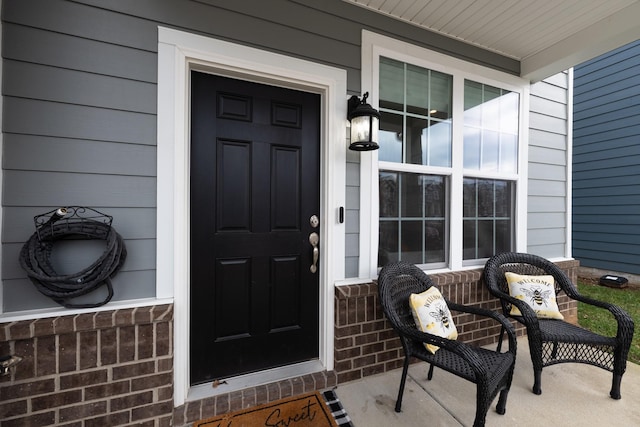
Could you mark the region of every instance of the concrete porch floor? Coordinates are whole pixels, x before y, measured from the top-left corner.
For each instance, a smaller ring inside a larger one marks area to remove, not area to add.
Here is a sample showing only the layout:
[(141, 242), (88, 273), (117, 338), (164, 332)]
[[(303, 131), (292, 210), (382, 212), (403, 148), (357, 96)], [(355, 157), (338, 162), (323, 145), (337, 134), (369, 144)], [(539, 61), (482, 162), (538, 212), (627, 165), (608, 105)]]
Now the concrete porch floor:
[[(532, 394), (533, 374), (526, 337), (520, 337), (518, 341), (518, 350), (514, 376), (507, 403), (506, 413), (502, 416), (495, 412), (496, 398), (488, 412), (486, 420), (486, 426), (533, 426), (538, 427), (547, 425), (566, 426), (640, 426), (640, 365), (628, 363), (626, 372), (623, 377), (621, 389), (622, 399), (614, 400), (609, 397), (612, 375), (609, 371), (583, 364), (560, 364), (544, 368), (542, 375), (542, 395)], [(423, 426), (472, 426), (475, 413), (475, 385), (437, 368), (431, 381), (426, 381), (428, 365), (421, 362), (410, 366), (403, 401), (402, 412), (396, 414), (394, 410), (401, 374), (400, 369), (339, 385), (336, 392), (356, 427)]]

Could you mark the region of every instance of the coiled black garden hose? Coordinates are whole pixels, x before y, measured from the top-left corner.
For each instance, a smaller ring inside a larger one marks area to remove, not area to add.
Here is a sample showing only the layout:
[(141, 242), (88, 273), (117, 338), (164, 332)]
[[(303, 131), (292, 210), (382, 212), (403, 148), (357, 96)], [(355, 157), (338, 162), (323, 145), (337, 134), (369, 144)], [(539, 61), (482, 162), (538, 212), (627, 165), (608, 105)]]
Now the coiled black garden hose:
[[(26, 271), (29, 278), (39, 291), (61, 305), (68, 308), (91, 308), (100, 306), (109, 302), (113, 296), (113, 288), (111, 279), (121, 267), (126, 258), (127, 252), (122, 238), (111, 225), (97, 221), (82, 219), (73, 219), (56, 222), (60, 217), (54, 215), (48, 223), (41, 225), (23, 246), (19, 258), (21, 267)], [(51, 254), (55, 241), (71, 239), (98, 239), (106, 241), (106, 248), (102, 255), (91, 265), (76, 273), (65, 275), (58, 275), (51, 263)], [(94, 303), (71, 303), (71, 299), (90, 293), (105, 284), (108, 289), (108, 294), (102, 301)]]

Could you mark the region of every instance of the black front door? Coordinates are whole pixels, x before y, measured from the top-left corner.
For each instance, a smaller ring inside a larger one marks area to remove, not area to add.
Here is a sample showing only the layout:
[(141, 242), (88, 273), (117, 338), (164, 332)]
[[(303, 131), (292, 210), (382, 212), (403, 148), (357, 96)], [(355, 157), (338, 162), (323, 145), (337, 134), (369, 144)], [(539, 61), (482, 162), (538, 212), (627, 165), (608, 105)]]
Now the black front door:
[(319, 340), (319, 274), (311, 272), (313, 248), (309, 242), (309, 234), (320, 230), (311, 226), (310, 217), (319, 214), (319, 135), (320, 95), (191, 71), (191, 98), (190, 257), (191, 261), (190, 318), (190, 380), (195, 384), (318, 358)]

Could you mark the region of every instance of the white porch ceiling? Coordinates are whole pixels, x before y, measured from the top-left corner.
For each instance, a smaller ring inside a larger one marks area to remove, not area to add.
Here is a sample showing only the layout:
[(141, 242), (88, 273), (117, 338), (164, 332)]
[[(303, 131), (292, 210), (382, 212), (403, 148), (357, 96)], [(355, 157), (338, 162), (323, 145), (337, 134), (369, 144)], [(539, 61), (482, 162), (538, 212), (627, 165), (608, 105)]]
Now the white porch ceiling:
[(640, 38), (640, 0), (343, 0), (365, 8), (509, 57), (521, 61), (521, 77), (537, 81)]

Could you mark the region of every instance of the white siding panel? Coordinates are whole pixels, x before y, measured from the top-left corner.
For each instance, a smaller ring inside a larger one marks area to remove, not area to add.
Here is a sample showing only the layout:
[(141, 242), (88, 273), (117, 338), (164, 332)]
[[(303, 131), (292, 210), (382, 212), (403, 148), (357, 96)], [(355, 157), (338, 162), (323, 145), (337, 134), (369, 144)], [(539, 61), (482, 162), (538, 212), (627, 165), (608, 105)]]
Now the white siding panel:
[(538, 180), (531, 180), (529, 186), (529, 196), (543, 196), (560, 197), (564, 198), (566, 195), (566, 183), (562, 181)]
[(530, 128), (534, 129), (543, 130), (549, 132), (566, 135), (567, 131), (567, 127), (566, 114), (564, 119), (534, 112), (531, 112), (530, 117)]
[(560, 134), (550, 133), (544, 130), (534, 129), (530, 129), (529, 138), (529, 142), (530, 146), (542, 147), (555, 149), (560, 150), (566, 150), (566, 146), (567, 142), (566, 135)]
[(563, 257), (567, 255), (567, 217), (570, 204), (568, 200), (568, 175), (567, 152), (569, 143), (567, 136), (569, 127), (567, 122), (568, 112), (567, 104), (568, 94), (568, 82), (566, 73), (561, 73), (531, 86), (530, 118), (528, 204), (528, 251), (549, 258)]
[(541, 114), (558, 118), (566, 120), (567, 114), (566, 104), (561, 103), (537, 96), (532, 96), (530, 102), (530, 109)]
[(539, 213), (531, 212), (528, 217), (528, 226), (529, 230), (544, 229), (548, 228), (549, 223), (560, 224), (564, 227), (566, 226), (566, 216), (563, 212)]
[(558, 73), (558, 74), (551, 76), (544, 80), (544, 83), (559, 87), (565, 89), (567, 89), (569, 84), (568, 79), (568, 74), (566, 73)]
[(548, 180), (565, 182), (567, 174), (566, 167), (563, 165), (559, 165), (543, 164), (537, 163), (539, 164), (530, 164), (529, 171), (529, 180)]
[(559, 244), (563, 244), (565, 240), (564, 228), (548, 228), (544, 229), (529, 230), (529, 244), (536, 246), (540, 245)]
[(563, 166), (567, 164), (566, 151), (562, 150), (553, 149), (549, 149), (542, 147), (530, 146), (529, 157), (530, 169), (535, 168), (535, 164), (542, 164), (561, 165)]
[(566, 104), (567, 98), (566, 88), (549, 83), (549, 79), (533, 84), (532, 86), (531, 91), (532, 96), (538, 96), (552, 101)]
[[(552, 212), (556, 213), (560, 212), (562, 213), (566, 212), (565, 197), (551, 196), (530, 196), (528, 199), (529, 213), (548, 213)], [(554, 224), (548, 223), (549, 226), (556, 225)]]

